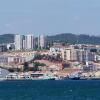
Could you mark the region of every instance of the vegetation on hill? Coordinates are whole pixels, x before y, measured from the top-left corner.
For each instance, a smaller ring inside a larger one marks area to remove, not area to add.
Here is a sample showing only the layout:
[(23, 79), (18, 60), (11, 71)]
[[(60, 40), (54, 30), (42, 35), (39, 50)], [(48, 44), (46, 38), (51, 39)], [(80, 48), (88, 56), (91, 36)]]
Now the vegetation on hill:
[[(47, 40), (49, 44), (50, 42), (52, 44), (54, 42), (68, 43), (73, 44), (77, 43), (80, 44), (100, 44), (100, 36), (95, 36), (91, 35), (93, 36), (82, 34), (78, 35), (70, 33), (61, 33), (63, 34), (58, 34), (50, 36), (47, 36)], [(0, 44), (3, 43), (9, 43), (14, 42), (14, 34), (2, 34), (4, 35), (0, 35)], [(37, 38), (36, 39), (37, 41)]]
[(98, 36), (92, 36), (83, 34), (77, 35), (70, 33), (62, 33), (64, 34), (59, 34), (51, 36), (48, 36), (47, 39), (49, 42), (53, 42), (51, 41), (56, 42), (69, 43), (74, 44), (78, 43), (79, 44), (100, 44), (100, 37)]
[(13, 43), (14, 41), (14, 34), (2, 34), (4, 35), (0, 35), (0, 44), (5, 43)]

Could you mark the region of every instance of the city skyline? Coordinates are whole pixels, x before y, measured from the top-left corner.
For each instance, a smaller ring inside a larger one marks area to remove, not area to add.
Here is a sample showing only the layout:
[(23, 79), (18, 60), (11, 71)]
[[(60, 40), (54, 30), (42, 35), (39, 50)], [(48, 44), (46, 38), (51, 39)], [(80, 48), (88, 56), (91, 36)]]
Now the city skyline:
[(36, 35), (42, 34), (49, 35), (57, 34), (62, 33), (67, 33), (82, 34), (99, 35), (100, 31), (99, 28), (100, 24), (99, 20), (100, 16), (99, 12), (100, 6), (100, 1), (98, 0), (86, 0), (82, 1), (78, 0), (64, 0), (60, 1), (56, 0), (41, 0), (43, 1), (35, 0), (29, 0), (31, 1), (23, 0), (19, 0), (15, 1), (11, 0), (7, 1), (8, 0), (2, 0), (4, 1), (0, 1), (0, 16), (1, 14), (0, 21), (0, 34), (10, 33), (17, 34), (25, 34), (32, 33)]
[(34, 36), (35, 35), (29, 34), (25, 35), (21, 35), (17, 34), (16, 36), (15, 34), (14, 40), (15, 50), (33, 50), (39, 48), (37, 49), (42, 49), (46, 48), (46, 37), (43, 35), (39, 35), (37, 39), (37, 41)]

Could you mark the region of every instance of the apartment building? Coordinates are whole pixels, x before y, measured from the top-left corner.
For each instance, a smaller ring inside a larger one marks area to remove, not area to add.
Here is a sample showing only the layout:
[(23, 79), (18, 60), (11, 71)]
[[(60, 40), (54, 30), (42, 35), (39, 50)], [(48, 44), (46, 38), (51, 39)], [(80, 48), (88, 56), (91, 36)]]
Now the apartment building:
[(17, 35), (19, 34), (15, 35), (15, 50), (22, 50), (23, 48), (23, 37), (24, 39), (23, 35)]
[(31, 34), (29, 34), (25, 36), (25, 46), (26, 48), (25, 49), (29, 50), (33, 50), (35, 46), (33, 45), (35, 45), (34, 40), (34, 36)]
[(39, 35), (38, 38), (38, 48), (42, 48), (40, 49), (46, 48), (46, 37), (43, 35)]

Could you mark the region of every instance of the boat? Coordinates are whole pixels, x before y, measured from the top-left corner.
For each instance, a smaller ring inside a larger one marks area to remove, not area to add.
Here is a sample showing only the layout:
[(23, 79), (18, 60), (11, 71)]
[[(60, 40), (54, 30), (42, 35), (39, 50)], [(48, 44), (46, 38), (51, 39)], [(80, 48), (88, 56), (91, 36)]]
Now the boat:
[(68, 79), (75, 80), (80, 80), (80, 73), (78, 72), (74, 72), (76, 73), (71, 73), (73, 74), (69, 75)]
[(43, 76), (43, 80), (55, 80), (55, 76), (54, 78), (53, 76), (48, 74), (44, 74)]
[(27, 73), (19, 73), (21, 74), (14, 72), (16, 73), (9, 73), (5, 78), (5, 80), (32, 80), (31, 76)]
[(56, 76), (55, 78), (53, 75), (41, 73), (31, 73), (32, 80), (56, 80)]
[(69, 77), (69, 79), (74, 80), (80, 80), (80, 77), (72, 76), (74, 77)]
[(7, 80), (17, 80), (18, 78), (18, 77), (17, 73), (10, 73), (4, 78)]

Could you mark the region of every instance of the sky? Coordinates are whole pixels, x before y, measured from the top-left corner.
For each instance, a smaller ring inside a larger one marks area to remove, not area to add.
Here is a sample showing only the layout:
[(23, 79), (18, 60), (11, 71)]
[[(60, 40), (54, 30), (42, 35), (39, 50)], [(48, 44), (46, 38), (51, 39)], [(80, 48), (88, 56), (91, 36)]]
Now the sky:
[(29, 34), (31, 33), (35, 35), (40, 34), (50, 35), (62, 33), (67, 33), (82, 34), (99, 35), (100, 33), (100, 0), (0, 0), (0, 34), (10, 33), (19, 34)]

